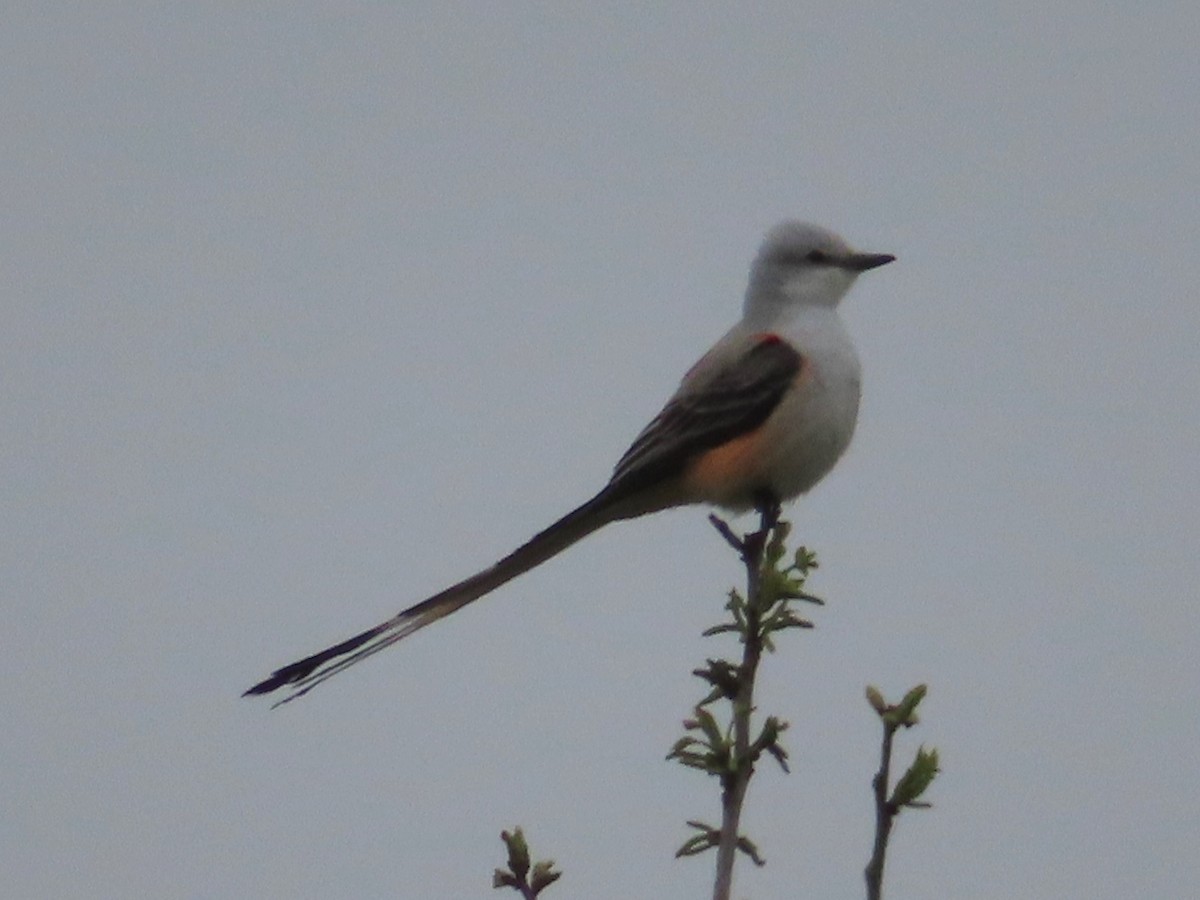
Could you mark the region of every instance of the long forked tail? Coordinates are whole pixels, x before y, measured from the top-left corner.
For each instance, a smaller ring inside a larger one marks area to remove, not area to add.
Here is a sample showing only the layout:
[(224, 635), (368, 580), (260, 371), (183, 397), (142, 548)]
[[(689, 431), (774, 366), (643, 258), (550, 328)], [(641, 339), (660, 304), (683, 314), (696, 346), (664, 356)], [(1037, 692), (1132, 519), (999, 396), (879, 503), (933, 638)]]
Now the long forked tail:
[(541, 532), (492, 566), (401, 612), (385, 622), (310, 656), (276, 670), (269, 677), (245, 691), (243, 696), (269, 693), (288, 686), (293, 691), (277, 702), (277, 706), (302, 696), (327, 679), (434, 622), (451, 614), (556, 555), (615, 518), (611, 513), (613, 497), (606, 489)]

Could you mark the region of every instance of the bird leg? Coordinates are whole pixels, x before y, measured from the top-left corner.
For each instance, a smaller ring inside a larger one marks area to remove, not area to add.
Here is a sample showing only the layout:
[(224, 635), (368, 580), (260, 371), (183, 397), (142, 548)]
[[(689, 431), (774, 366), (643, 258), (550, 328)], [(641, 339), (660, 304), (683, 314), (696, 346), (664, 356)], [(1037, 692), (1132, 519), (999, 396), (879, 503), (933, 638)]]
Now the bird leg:
[(778, 523), (781, 516), (781, 506), (777, 497), (771, 491), (763, 489), (755, 494), (755, 508), (760, 516), (760, 526), (758, 530), (745, 536), (742, 542), (742, 551), (743, 559), (756, 564), (760, 558), (768, 536)]

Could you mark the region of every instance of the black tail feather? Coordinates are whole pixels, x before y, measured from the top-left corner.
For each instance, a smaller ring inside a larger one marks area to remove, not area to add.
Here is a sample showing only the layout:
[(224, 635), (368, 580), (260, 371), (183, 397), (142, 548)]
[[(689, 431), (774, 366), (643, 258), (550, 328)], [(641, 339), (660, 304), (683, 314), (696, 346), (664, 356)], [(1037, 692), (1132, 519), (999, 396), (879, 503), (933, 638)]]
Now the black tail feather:
[(399, 613), (390, 619), (351, 638), (275, 671), (266, 679), (246, 690), (242, 696), (265, 694), (289, 686), (293, 691), (276, 705), (295, 699), (338, 672), (378, 652), (431, 623), (447, 616), (531, 568), (547, 560), (617, 516), (614, 509), (623, 494), (610, 485), (590, 500), (566, 515), (492, 566)]
[(271, 692), (285, 685), (292, 684), (305, 678), (325, 663), (331, 660), (355, 650), (385, 630), (382, 626), (377, 626), (310, 656), (276, 670), (266, 679), (256, 684), (244, 692), (242, 696), (258, 695)]

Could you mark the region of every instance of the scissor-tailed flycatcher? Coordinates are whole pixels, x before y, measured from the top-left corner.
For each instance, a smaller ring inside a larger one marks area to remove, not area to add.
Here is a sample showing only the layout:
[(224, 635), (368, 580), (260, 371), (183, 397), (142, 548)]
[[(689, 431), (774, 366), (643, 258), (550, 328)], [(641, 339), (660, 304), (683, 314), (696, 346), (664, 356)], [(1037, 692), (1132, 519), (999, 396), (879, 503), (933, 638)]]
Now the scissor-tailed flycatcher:
[(835, 234), (809, 224), (788, 221), (770, 230), (753, 264), (741, 320), (688, 371), (678, 389), (620, 459), (607, 485), (596, 495), (493, 565), (358, 635), (278, 670), (245, 692), (258, 695), (289, 686), (293, 691), (281, 703), (302, 695), (327, 678), (469, 604), (562, 551), (605, 524), (680, 505), (708, 503), (740, 512), (768, 499), (789, 500), (812, 488), (833, 466), (849, 444), (855, 428), (860, 395), (860, 365), (852, 343), (837, 313), (838, 303), (860, 273), (893, 261), (893, 255), (855, 252)]

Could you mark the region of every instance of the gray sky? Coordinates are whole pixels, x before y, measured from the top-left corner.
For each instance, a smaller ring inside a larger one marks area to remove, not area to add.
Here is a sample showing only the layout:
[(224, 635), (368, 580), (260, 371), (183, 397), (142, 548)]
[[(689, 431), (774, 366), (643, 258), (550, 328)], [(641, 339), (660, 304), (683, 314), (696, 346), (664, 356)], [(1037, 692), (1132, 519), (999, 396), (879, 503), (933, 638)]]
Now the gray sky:
[(9, 896), (34, 898), (489, 897), (500, 829), (518, 823), (568, 874), (552, 897), (700, 897), (713, 861), (673, 861), (687, 818), (716, 818), (716, 786), (662, 760), (699, 689), (688, 671), (721, 647), (700, 639), (740, 572), (698, 508), (613, 527), (463, 613), (280, 711), (237, 695), (272, 668), (364, 627), (494, 559), (590, 493), (689, 364), (737, 316), (747, 267), (764, 230), (781, 217), (809, 218), (900, 261), (862, 279), (844, 308), (867, 372), (857, 441), (833, 475), (791, 511), (800, 536), (822, 556), (811, 586), (831, 604), (765, 668), (762, 708), (791, 720), (792, 776), (762, 769), (745, 823), (770, 863), (739, 872), (738, 896), (858, 898), (869, 845), (876, 724), (861, 695), (868, 681), (895, 695), (920, 680), (931, 687), (917, 741), (939, 746), (945, 771), (932, 792), (935, 810), (901, 818), (888, 864), (889, 898), (1183, 898), (1200, 882), (1197, 551), (1200, 366), (1198, 15), (1194, 4), (956, 3), (833, 6), (788, 2), (741, 8), (712, 4), (431, 4), (423, 13), (389, 6), (28, 4), (8, 11), (0, 35), (0, 273), (3, 283), (0, 586), (7, 613), (0, 664), (0, 866)]

